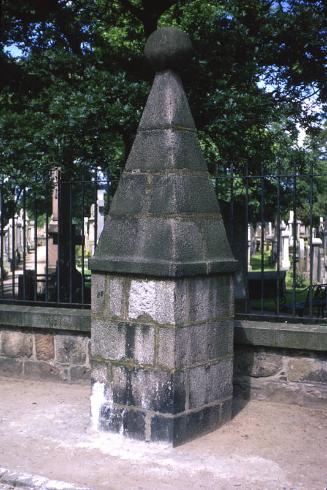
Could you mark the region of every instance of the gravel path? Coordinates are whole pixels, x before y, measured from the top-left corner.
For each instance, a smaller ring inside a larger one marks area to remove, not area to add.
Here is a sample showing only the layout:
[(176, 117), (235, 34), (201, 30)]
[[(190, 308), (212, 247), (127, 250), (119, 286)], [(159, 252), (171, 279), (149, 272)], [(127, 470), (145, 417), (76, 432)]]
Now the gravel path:
[(53, 480), (60, 480), (96, 490), (188, 490), (192, 489), (215, 490), (321, 490), (327, 489), (327, 411), (260, 401), (253, 401), (247, 404), (235, 404), (235, 415), (232, 421), (218, 430), (175, 449), (123, 439), (117, 436), (92, 432), (89, 427), (89, 386), (84, 386), (0, 378), (0, 465), (14, 471), (40, 475)]

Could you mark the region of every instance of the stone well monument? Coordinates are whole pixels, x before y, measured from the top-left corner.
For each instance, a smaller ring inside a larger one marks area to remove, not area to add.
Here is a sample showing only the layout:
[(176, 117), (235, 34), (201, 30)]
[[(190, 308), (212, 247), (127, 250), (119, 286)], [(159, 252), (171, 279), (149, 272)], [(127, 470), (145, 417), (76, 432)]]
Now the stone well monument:
[(92, 271), (92, 387), (91, 407), (93, 426), (102, 430), (118, 432), (129, 437), (149, 441), (166, 441), (175, 445), (216, 428), (231, 417), (233, 345), (233, 272), (238, 268), (227, 240), (217, 200), (200, 150), (195, 126), (178, 72), (191, 57), (192, 47), (188, 35), (178, 29), (167, 27), (158, 30), (149, 37), (145, 47), (145, 56), (156, 72), (155, 79), (140, 122), (135, 140), (111, 207), (95, 254), (90, 263)]

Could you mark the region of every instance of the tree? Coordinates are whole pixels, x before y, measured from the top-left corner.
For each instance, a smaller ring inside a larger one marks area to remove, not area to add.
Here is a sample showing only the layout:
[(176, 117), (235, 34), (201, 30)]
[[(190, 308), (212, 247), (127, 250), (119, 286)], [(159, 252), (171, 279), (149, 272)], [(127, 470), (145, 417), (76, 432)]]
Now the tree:
[[(284, 166), (296, 157), (297, 124), (304, 126), (311, 135), (317, 133), (321, 122), (321, 112), (309, 110), (306, 103), (314, 99), (316, 107), (322, 107), (326, 100), (326, 75), (324, 64), (326, 49), (325, 35), (326, 7), (323, 1), (297, 0), (278, 2), (263, 0), (187, 0), (80, 0), (72, 2), (67, 0), (33, 0), (13, 2), (2, 0), (1, 37), (2, 93), (0, 97), (0, 148), (3, 172), (17, 180), (40, 176), (59, 165), (71, 175), (81, 168), (88, 169), (100, 167), (117, 177), (127, 157), (150, 85), (152, 74), (143, 63), (142, 52), (146, 37), (159, 25), (175, 24), (190, 32), (196, 53), (194, 62), (184, 74), (184, 81), (199, 132), (200, 141), (209, 166), (213, 170), (216, 163), (223, 172), (244, 172), (245, 166), (253, 176), (263, 167), (271, 168), (279, 158)], [(13, 58), (7, 48), (13, 44), (23, 51), (22, 58)], [(288, 140), (286, 158), (283, 143)]]

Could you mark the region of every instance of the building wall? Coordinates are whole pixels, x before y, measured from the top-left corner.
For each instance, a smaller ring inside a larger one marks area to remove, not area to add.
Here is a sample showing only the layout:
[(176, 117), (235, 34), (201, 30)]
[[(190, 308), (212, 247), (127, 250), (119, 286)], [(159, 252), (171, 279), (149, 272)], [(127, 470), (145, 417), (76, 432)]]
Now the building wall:
[[(327, 325), (316, 325), (277, 323), (257, 321), (235, 320), (234, 395), (247, 399), (251, 398), (313, 406), (327, 406)], [(90, 379), (90, 359), (89, 355), (90, 335), (90, 311), (86, 310), (0, 305), (0, 375), (69, 382), (88, 383)]]
[(90, 316), (88, 311), (63, 309), (31, 307), (10, 306), (6, 305), (0, 308), (0, 375), (4, 376), (23, 377), (35, 379), (44, 379), (56, 381), (75, 382), (89, 382), (90, 376)]

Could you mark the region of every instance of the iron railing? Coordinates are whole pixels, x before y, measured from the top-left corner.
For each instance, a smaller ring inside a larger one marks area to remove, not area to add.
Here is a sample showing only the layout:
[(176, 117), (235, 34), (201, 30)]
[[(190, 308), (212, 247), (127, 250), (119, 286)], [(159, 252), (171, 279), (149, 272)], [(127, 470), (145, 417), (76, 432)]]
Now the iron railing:
[(98, 172), (68, 180), (56, 170), (50, 178), (32, 182), (28, 185), (13, 183), (9, 180), (3, 180), (0, 186), (0, 303), (6, 303), (70, 307), (90, 307), (91, 279), (88, 260), (95, 250), (104, 222), (104, 216), (108, 210), (115, 185), (115, 180)]
[[(327, 185), (327, 173), (316, 173), (313, 163), (306, 167), (293, 165), (290, 171), (278, 162), (274, 168), (265, 169), (264, 165), (256, 172), (250, 172), (246, 165), (242, 170), (231, 168), (217, 173), (212, 179), (220, 205), (228, 237), (240, 267), (235, 279), (236, 311), (239, 318), (262, 318), (280, 321), (323, 321), (327, 316), (327, 197), (323, 197)], [(54, 172), (51, 178), (19, 185), (5, 178), (0, 186), (0, 302), (39, 305), (49, 305), (90, 308), (90, 272), (87, 259), (94, 253), (117, 181), (99, 171), (68, 179), (66, 175)]]

